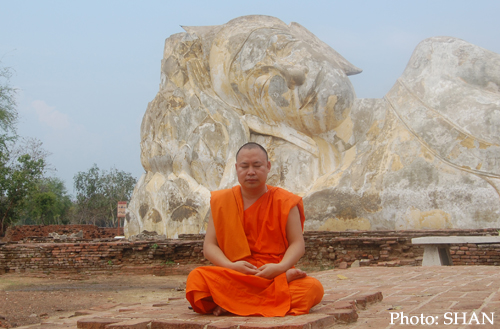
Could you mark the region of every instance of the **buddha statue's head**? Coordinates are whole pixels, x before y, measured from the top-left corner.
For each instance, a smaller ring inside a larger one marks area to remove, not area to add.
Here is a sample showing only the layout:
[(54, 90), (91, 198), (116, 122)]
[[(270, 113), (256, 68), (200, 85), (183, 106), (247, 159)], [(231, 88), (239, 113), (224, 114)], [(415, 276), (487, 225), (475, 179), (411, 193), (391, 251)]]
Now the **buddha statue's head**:
[(244, 16), (212, 29), (208, 59), (212, 85), (217, 95), (228, 104), (243, 115), (248, 114), (257, 116), (269, 124), (278, 122), (286, 124), (308, 135), (315, 135), (330, 131), (339, 125), (348, 115), (355, 97), (354, 90), (347, 76), (361, 72), (335, 51), (299, 24), (295, 23), (287, 25), (277, 18), (266, 16)]

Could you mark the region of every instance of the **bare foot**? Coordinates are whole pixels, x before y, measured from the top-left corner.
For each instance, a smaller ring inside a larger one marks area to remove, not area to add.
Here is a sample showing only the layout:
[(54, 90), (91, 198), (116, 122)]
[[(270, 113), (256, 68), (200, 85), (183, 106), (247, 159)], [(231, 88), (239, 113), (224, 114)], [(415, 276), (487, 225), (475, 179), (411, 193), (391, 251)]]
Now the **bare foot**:
[(286, 271), (286, 277), (288, 282), (306, 277), (307, 276), (306, 272), (303, 271), (299, 269), (293, 268), (292, 268)]
[(226, 313), (228, 313), (228, 311), (227, 311), (221, 307), (217, 305), (215, 309), (214, 308), (213, 313), (215, 316), (219, 316), (222, 315)]

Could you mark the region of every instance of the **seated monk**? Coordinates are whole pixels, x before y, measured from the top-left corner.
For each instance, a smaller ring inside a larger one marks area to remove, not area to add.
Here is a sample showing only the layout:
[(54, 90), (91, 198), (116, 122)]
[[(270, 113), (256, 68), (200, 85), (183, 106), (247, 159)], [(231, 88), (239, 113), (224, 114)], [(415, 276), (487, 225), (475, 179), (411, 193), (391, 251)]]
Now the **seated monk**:
[(211, 192), (211, 211), (204, 243), (204, 256), (216, 266), (196, 267), (188, 276), (186, 287), (186, 297), (197, 313), (220, 315), (227, 312), (243, 316), (257, 315), (269, 317), (278, 316), (307, 314), (312, 307), (320, 302), (324, 293), (321, 283), (294, 266), (306, 251), (302, 232), (305, 218), (303, 208), (302, 198), (280, 188), (266, 185), (267, 176), (271, 167), (266, 151), (260, 144), (250, 142), (242, 146), (236, 155), (236, 171), (240, 185), (229, 189)]

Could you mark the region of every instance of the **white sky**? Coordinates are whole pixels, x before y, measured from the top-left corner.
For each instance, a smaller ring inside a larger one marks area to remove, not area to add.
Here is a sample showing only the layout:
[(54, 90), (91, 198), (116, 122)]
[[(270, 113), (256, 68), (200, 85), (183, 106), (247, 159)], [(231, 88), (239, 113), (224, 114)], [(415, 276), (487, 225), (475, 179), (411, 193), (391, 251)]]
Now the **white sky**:
[(44, 148), (53, 154), (47, 159), (58, 170), (54, 175), (63, 178), (69, 191), (73, 192), (73, 176), (79, 171), (86, 171), (95, 163), (102, 169), (117, 168), (131, 173), (138, 178), (144, 171), (140, 163), (139, 137), (141, 120), (147, 105), (157, 93), (164, 40), (172, 34), (183, 32), (180, 26), (219, 25), (239, 16), (255, 14), (275, 16), (287, 23), (294, 21), (304, 26), (358, 67), (364, 70), (362, 74), (350, 77), (359, 98), (381, 98), (390, 89), (405, 67), (416, 45), (425, 38), (443, 35), (457, 37), (500, 54), (500, 1), (367, 1), (259, 1), (188, 1), (136, 1), (74, 0), (68, 1), (16, 0), (0, 0), (0, 65), (15, 69), (11, 83), (20, 90), (18, 96), (18, 109), (21, 116), (18, 132), (21, 136), (36, 137), (44, 143)]

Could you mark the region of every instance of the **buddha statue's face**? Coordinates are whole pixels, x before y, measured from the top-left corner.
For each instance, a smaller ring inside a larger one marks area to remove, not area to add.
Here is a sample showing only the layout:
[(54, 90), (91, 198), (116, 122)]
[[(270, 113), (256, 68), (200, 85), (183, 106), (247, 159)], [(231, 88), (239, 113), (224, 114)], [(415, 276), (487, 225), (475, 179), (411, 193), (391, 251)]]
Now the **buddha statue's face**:
[(233, 57), (229, 72), (229, 80), (234, 93), (244, 114), (254, 114), (270, 124), (282, 122), (308, 135), (316, 135), (330, 131), (338, 126), (347, 118), (355, 97), (352, 85), (344, 72), (334, 59), (328, 58), (310, 43), (296, 36), (290, 30), (271, 28), (260, 28), (250, 33), (237, 54)]

